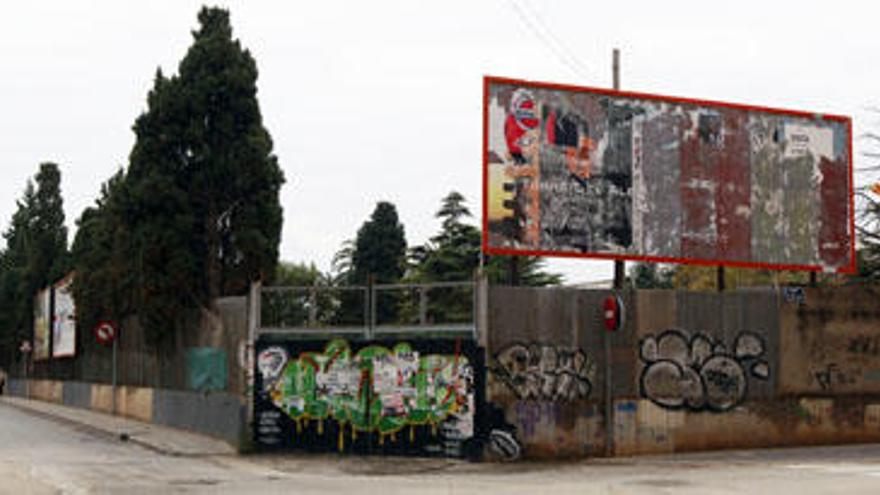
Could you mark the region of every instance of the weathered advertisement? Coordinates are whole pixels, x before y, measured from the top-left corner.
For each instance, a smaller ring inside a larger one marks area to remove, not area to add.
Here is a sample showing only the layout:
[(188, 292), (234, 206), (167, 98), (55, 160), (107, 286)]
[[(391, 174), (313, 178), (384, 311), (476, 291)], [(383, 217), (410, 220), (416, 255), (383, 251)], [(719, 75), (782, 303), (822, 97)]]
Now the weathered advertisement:
[(74, 301), (72, 291), (73, 276), (71, 275), (61, 280), (53, 286), (54, 299), (52, 325), (52, 357), (70, 357), (75, 355), (76, 323)]
[(484, 92), (484, 250), (491, 254), (524, 254), (606, 258), (841, 272), (854, 271), (854, 233), (852, 195), (851, 119), (843, 117), (596, 89), (563, 86), (487, 77)]
[(33, 323), (34, 327), (33, 334), (34, 343), (33, 354), (33, 359), (37, 360), (48, 359), (50, 356), (50, 316), (51, 290), (47, 288), (38, 292), (34, 299), (33, 316)]
[(482, 360), (473, 342), (436, 339), (407, 342), (350, 342), (341, 338), (329, 341), (258, 342), (255, 379), (254, 438), (263, 447), (299, 448), (307, 450), (456, 457), (479, 456), (476, 421), (482, 386)]

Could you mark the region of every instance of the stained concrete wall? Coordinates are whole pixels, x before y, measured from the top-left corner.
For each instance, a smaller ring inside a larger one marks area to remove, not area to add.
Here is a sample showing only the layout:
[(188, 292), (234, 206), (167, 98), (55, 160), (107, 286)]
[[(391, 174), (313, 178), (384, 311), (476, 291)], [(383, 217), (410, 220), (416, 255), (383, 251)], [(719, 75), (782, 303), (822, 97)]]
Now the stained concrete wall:
[(856, 393), (880, 393), (880, 303), (880, 287), (846, 287), (834, 289), (808, 289), (803, 292), (802, 301), (792, 300), (783, 305), (781, 315), (783, 332), (781, 336), (784, 351), (780, 356), (783, 362), (779, 379), (781, 392), (790, 394), (840, 396)]
[[(121, 386), (116, 389), (116, 414), (139, 420), (192, 431), (223, 440), (240, 449), (244, 444), (245, 420), (244, 407), (240, 396), (219, 392), (199, 393), (138, 387)], [(9, 395), (24, 397), (89, 409), (108, 414), (113, 414), (113, 388), (109, 385), (67, 381), (34, 380), (10, 379)]]
[(224, 440), (232, 445), (239, 446), (243, 440), (245, 416), (244, 406), (240, 397), (222, 392), (196, 393), (156, 389), (152, 397), (152, 421), (158, 424), (189, 430)]
[[(489, 297), (489, 331), (486, 339), (488, 359), (487, 398), (490, 420), (490, 450), (503, 457), (571, 457), (601, 454), (604, 449), (605, 429), (602, 410), (605, 387), (605, 359), (603, 339), (610, 336), (612, 343), (612, 373), (616, 378), (611, 386), (618, 394), (632, 391), (632, 370), (625, 358), (631, 345), (631, 330), (607, 335), (603, 321), (602, 302), (611, 292), (502, 287), (492, 287)], [(633, 323), (628, 319), (624, 328), (630, 328)], [(631, 305), (631, 295), (626, 295), (627, 305)]]
[[(191, 364), (188, 352), (195, 348), (210, 348), (225, 354), (226, 374), (225, 392), (240, 394), (245, 390), (244, 370), (241, 365), (239, 357), (247, 337), (247, 297), (226, 297), (215, 300), (216, 312), (191, 315), (185, 328), (175, 333), (158, 345), (150, 343), (137, 317), (130, 317), (118, 323), (119, 336), (117, 354), (117, 384), (130, 386), (182, 390), (188, 390), (187, 372)], [(36, 361), (29, 373), (29, 378), (110, 384), (113, 374), (112, 348), (96, 342), (91, 329), (77, 327), (76, 352), (74, 357)], [(17, 374), (21, 369), (17, 366), (10, 370)]]
[[(880, 290), (868, 287), (839, 287), (819, 289), (765, 289), (718, 293), (696, 293), (669, 291), (626, 292), (627, 324), (611, 337), (612, 418), (613, 454), (621, 455), (728, 448), (880, 441), (880, 309), (875, 308)], [(602, 301), (610, 292), (492, 287), (489, 298), (487, 348), (488, 357), (487, 406), (494, 421), (488, 444), (499, 455), (513, 453), (525, 458), (552, 458), (603, 454), (605, 415)], [(583, 379), (590, 384), (589, 393), (580, 395), (567, 392)], [(588, 366), (580, 368), (566, 356), (581, 350)]]

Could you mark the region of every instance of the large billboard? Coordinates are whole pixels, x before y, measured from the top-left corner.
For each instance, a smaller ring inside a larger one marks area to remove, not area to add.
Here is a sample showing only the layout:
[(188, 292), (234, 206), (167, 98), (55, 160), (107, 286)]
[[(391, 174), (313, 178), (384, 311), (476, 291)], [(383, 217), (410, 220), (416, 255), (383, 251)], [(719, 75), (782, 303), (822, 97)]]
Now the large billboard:
[(54, 300), (52, 326), (52, 357), (69, 357), (75, 355), (76, 326), (74, 301), (72, 291), (73, 276), (69, 275), (57, 283), (53, 287)]
[(853, 207), (851, 120), (847, 117), (653, 95), (485, 77), (484, 86), (483, 250), (490, 254), (518, 254), (583, 257), (839, 272), (855, 271)]
[(36, 360), (48, 359), (50, 356), (50, 336), (49, 332), (50, 312), (50, 302), (51, 293), (50, 289), (46, 288), (39, 291), (35, 297), (33, 311), (34, 338), (33, 357)]

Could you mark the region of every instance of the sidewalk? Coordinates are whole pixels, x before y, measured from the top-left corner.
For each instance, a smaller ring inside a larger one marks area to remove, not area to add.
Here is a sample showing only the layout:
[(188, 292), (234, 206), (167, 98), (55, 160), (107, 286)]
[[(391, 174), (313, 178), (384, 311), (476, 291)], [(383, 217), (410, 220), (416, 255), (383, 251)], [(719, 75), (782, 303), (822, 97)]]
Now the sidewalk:
[(0, 397), (0, 404), (17, 408), (36, 415), (47, 417), (53, 420), (75, 424), (79, 427), (100, 434), (108, 435), (121, 441), (128, 441), (161, 454), (173, 456), (203, 456), (236, 455), (236, 450), (225, 442), (182, 430), (79, 408), (75, 408), (48, 402), (4, 395)]

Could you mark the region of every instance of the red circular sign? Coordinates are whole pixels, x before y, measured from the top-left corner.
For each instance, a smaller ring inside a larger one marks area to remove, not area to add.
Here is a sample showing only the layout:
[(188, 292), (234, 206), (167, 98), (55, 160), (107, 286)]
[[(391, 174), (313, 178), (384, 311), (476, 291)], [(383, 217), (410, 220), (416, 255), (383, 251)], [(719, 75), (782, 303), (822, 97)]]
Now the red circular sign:
[(623, 318), (623, 303), (620, 297), (616, 295), (610, 295), (605, 300), (603, 304), (605, 326), (608, 331), (616, 331), (622, 326)]
[(104, 344), (108, 344), (112, 342), (116, 337), (116, 329), (114, 325), (110, 322), (106, 321), (102, 321), (96, 326), (94, 330), (95, 336), (99, 343)]

